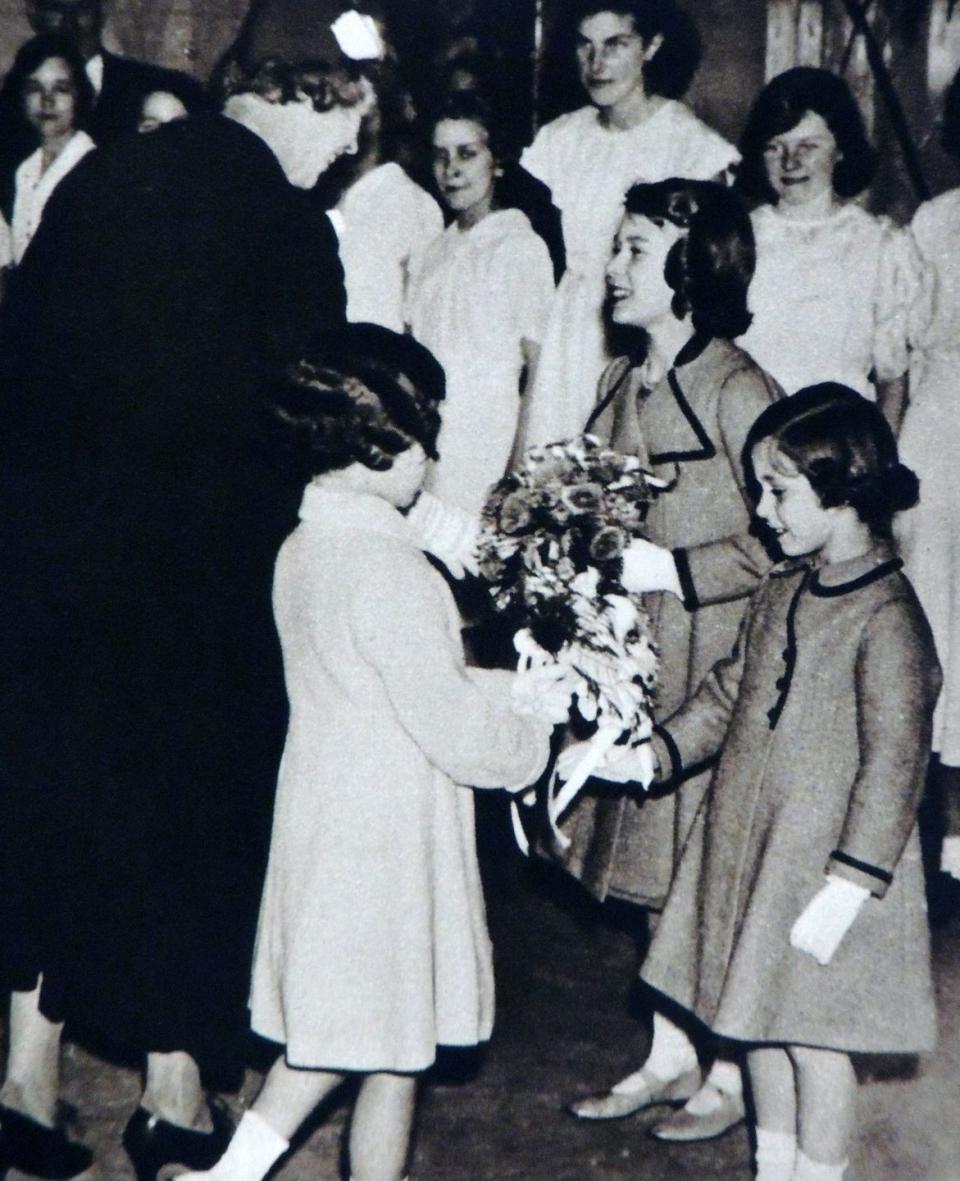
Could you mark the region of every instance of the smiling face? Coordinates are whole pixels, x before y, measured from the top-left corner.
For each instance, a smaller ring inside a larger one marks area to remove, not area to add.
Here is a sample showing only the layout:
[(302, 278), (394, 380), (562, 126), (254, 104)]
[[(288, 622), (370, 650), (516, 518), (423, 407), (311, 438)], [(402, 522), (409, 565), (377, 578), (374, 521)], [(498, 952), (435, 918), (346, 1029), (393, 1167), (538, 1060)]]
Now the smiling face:
[(492, 210), (497, 165), (488, 143), (488, 133), (480, 123), (464, 119), (442, 119), (436, 124), (433, 134), (433, 174), (444, 202), (463, 228), (475, 224)]
[(761, 520), (776, 534), (779, 547), (786, 557), (797, 557), (817, 553), (828, 547), (838, 529), (840, 517), (851, 512), (848, 506), (825, 508), (808, 479), (789, 458), (782, 453), (770, 439), (761, 441), (752, 452), (752, 467), (761, 492), (756, 511)]
[(23, 88), (23, 107), (26, 120), (39, 135), (43, 143), (50, 143), (65, 139), (72, 135), (75, 128), (77, 93), (69, 63), (61, 57), (50, 57), (26, 77)]
[(832, 193), (834, 170), (842, 156), (834, 136), (822, 116), (812, 111), (807, 111), (795, 127), (772, 138), (764, 147), (764, 164), (769, 182), (781, 203), (794, 207), (801, 206)]
[(636, 30), (632, 16), (613, 12), (600, 12), (583, 19), (578, 26), (576, 50), (580, 79), (594, 105), (602, 109), (621, 103), (636, 93), (644, 94), (644, 66), (659, 47), (659, 38), (646, 45)]
[(606, 279), (611, 319), (616, 323), (651, 329), (661, 318), (674, 317), (672, 303), (675, 293), (665, 279), (665, 263), (670, 250), (685, 232), (668, 221), (661, 226), (643, 215), (624, 214), (615, 236), (612, 255), (606, 269)]

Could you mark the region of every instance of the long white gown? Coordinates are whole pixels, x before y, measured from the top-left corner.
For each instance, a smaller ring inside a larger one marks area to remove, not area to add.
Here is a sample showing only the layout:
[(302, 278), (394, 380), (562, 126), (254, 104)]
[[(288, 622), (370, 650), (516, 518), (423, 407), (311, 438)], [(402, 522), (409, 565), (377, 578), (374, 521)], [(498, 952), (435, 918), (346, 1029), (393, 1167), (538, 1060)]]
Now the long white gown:
[(543, 127), (522, 156), (520, 164), (550, 187), (554, 203), (561, 210), (568, 268), (557, 290), (543, 343), (525, 434), (526, 444), (540, 444), (580, 433), (594, 405), (599, 375), (612, 358), (605, 347), (602, 314), (605, 295), (604, 272), (628, 187), (637, 182), (654, 182), (676, 176), (708, 180), (738, 161), (737, 150), (680, 103), (667, 99), (644, 124), (625, 131), (604, 126), (597, 109), (590, 105), (560, 117)]
[(935, 717), (933, 747), (945, 765), (960, 766), (960, 461), (960, 215), (960, 189), (954, 189), (920, 206), (912, 223), (912, 234), (930, 275), (931, 315), (915, 325), (911, 362), (909, 403), (900, 438), (901, 458), (921, 477), (920, 504), (899, 518), (899, 537), (907, 571), (932, 626), (944, 679)]
[(783, 215), (772, 206), (761, 206), (752, 215), (757, 251), (756, 271), (748, 294), (753, 323), (738, 342), (790, 395), (805, 386), (827, 381), (842, 382), (874, 401), (877, 393), (868, 376), (873, 369), (880, 380), (899, 378), (907, 370), (910, 309), (920, 293), (921, 261), (908, 235), (887, 219), (873, 216), (855, 204), (848, 204), (817, 220), (802, 220)]
[(13, 264), (19, 264), (40, 223), (46, 203), (59, 183), (96, 145), (87, 133), (77, 130), (47, 169), (43, 168), (42, 149), (38, 148), (18, 166), (15, 176), (15, 196), (10, 231)]
[(404, 302), (411, 258), (443, 231), (443, 217), (437, 202), (396, 163), (389, 162), (369, 171), (352, 185), (330, 216), (338, 237), (347, 297), (347, 319), (351, 322), (373, 322), (398, 332), (404, 329)]
[(553, 271), (546, 246), (518, 209), (495, 210), (465, 232), (454, 223), (412, 261), (408, 319), (413, 335), (434, 353), (446, 371), (446, 398), (441, 408), (442, 424), (438, 441), (439, 461), (431, 465), (425, 487), (442, 501), (476, 515), (482, 506), (489, 486), (504, 475), (516, 435), (520, 406), (519, 387), (524, 361), (522, 340), (541, 341), (554, 291)]

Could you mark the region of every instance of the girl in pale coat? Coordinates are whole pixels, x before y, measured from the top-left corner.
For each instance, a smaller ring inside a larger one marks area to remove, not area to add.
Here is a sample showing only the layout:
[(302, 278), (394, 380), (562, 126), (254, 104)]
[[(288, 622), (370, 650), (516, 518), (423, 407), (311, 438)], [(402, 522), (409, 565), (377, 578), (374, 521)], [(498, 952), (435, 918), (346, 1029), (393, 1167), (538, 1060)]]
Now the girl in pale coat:
[[(891, 517), (917, 500), (917, 478), (898, 462), (895, 440), (879, 409), (846, 387), (824, 383), (767, 408), (752, 427), (744, 452), (748, 475), (759, 494), (758, 516), (775, 534), (786, 561), (773, 568), (752, 599), (734, 653), (716, 665), (693, 696), (658, 731), (653, 743), (663, 780), (678, 780), (719, 754), (719, 762), (688, 839), (642, 976), (645, 981), (689, 1010), (717, 1034), (744, 1043), (757, 1116), (758, 1181), (838, 1181), (844, 1175), (855, 1116), (856, 1083), (850, 1053), (928, 1051), (934, 1043), (934, 1012), (916, 811), (924, 783), (940, 674), (928, 623), (890, 545)], [(624, 781), (634, 778), (625, 758), (603, 776)]]
[(203, 1176), (212, 1181), (261, 1181), (317, 1104), (351, 1073), (362, 1076), (350, 1133), (351, 1168), (356, 1181), (397, 1181), (405, 1170), (418, 1076), (434, 1062), (436, 1044), (474, 1045), (490, 1037), (494, 1007), (491, 954), (475, 849), (472, 792), (460, 784), (525, 786), (541, 774), (548, 754), (548, 726), (515, 713), (510, 704), (514, 674), (465, 669), (453, 597), (419, 548), (404, 512), (417, 497), (437, 435), (444, 376), (433, 356), (413, 340), (372, 324), (347, 327), (294, 370), (274, 399), (282, 431), (309, 478), (297, 527), (279, 552), (273, 597), (292, 709), (279, 779), (271, 849), (254, 959), (251, 1004), (253, 1030), (286, 1046), (220, 1162)]

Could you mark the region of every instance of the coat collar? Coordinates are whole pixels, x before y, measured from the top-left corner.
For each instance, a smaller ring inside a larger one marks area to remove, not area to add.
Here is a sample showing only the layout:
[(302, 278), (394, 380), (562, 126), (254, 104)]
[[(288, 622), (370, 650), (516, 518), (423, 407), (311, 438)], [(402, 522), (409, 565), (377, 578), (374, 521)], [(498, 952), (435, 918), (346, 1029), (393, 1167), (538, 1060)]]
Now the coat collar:
[[(697, 334), (690, 338), (677, 355), (674, 364), (664, 379), (686, 425), (682, 444), (650, 455), (650, 462), (655, 465), (713, 459), (717, 454), (717, 447), (687, 396), (686, 390), (695, 384), (702, 369), (714, 369), (723, 363), (729, 346), (727, 342)], [(676, 442), (681, 443), (679, 433)]]
[(365, 532), (393, 538), (413, 545), (413, 535), (406, 519), (393, 505), (375, 495), (342, 488), (326, 488), (319, 484), (311, 484), (306, 487), (299, 511), (300, 519), (325, 532), (336, 533), (355, 531)]
[(820, 597), (833, 597), (850, 593), (868, 585), (900, 569), (903, 563), (888, 543), (878, 543), (865, 554), (834, 564), (816, 566), (810, 586), (811, 593)]

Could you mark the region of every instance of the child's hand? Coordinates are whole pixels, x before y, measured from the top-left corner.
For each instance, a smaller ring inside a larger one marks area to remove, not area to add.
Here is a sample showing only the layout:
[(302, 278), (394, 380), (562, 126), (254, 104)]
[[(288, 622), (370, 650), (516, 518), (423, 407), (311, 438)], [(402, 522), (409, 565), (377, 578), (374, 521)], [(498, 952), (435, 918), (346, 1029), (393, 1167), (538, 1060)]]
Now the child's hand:
[(840, 876), (828, 875), (826, 883), (809, 902), (793, 925), (790, 934), (790, 945), (812, 956), (823, 966), (829, 963), (869, 895), (869, 890)]
[(943, 840), (941, 855), (941, 870), (955, 879), (960, 880), (960, 836), (949, 836)]
[(552, 726), (566, 722), (569, 718), (572, 693), (567, 681), (568, 670), (557, 664), (546, 664), (519, 668), (514, 677), (511, 690), (512, 705), (515, 712), (541, 719)]
[(674, 557), (670, 550), (643, 539), (634, 539), (623, 553), (621, 581), (625, 589), (633, 593), (670, 592), (682, 599), (683, 594)]

